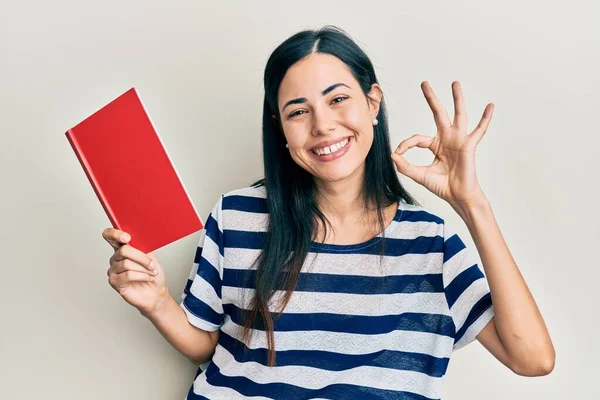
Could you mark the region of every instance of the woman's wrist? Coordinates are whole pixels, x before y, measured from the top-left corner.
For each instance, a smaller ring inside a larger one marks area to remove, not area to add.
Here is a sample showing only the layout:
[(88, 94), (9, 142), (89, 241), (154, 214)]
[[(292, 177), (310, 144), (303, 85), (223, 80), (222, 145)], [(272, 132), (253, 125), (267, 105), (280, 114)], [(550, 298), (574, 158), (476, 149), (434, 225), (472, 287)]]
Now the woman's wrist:
[[(146, 311), (139, 311), (142, 315), (152, 321), (159, 319), (166, 313), (172, 304), (169, 303), (176, 303), (174, 298), (171, 295), (168, 290), (165, 290), (164, 296), (161, 296), (155, 305), (152, 310)], [(178, 304), (175, 305), (179, 306)]]

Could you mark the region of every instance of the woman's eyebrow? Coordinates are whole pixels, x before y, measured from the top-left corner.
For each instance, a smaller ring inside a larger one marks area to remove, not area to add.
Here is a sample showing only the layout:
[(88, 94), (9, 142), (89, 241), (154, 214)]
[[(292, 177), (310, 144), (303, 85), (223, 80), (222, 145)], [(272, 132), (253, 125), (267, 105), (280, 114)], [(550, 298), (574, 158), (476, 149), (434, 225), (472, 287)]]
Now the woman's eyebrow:
[[(343, 83), (337, 83), (328, 87), (321, 92), (322, 96), (326, 95), (336, 88), (340, 86), (344, 86), (348, 88), (348, 89), (352, 89), (349, 86)], [(286, 102), (281, 112), (283, 112), (288, 105), (305, 103), (308, 100), (305, 98), (296, 98)]]

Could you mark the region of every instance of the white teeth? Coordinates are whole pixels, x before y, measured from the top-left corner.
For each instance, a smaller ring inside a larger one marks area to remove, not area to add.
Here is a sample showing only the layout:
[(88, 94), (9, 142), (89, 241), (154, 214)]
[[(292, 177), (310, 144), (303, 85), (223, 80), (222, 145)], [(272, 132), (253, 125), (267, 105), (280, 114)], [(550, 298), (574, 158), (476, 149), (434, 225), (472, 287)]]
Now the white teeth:
[(320, 149), (313, 150), (314, 153), (318, 155), (325, 155), (337, 152), (348, 144), (349, 140), (348, 138), (347, 138), (342, 141), (331, 146)]

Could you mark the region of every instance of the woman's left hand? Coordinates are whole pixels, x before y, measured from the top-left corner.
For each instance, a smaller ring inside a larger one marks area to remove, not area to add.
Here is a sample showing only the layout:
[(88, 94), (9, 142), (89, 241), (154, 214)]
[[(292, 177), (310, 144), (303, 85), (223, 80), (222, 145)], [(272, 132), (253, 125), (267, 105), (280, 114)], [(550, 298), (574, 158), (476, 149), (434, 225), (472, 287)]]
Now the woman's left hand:
[[(400, 143), (395, 152), (391, 156), (396, 165), (398, 171), (424, 186), (439, 197), (447, 201), (451, 206), (463, 208), (482, 200), (484, 196), (477, 178), (475, 168), (475, 151), (476, 147), (486, 132), (490, 122), (494, 107), (493, 103), (488, 104), (479, 123), (472, 133), (467, 134), (467, 118), (465, 106), (460, 86), (458, 80), (452, 83), (455, 113), (452, 124), (445, 109), (439, 101), (429, 84), (425, 81), (421, 85), (422, 90), (429, 105), (432, 110), (437, 128), (437, 135), (433, 137), (416, 134)], [(402, 155), (408, 150), (416, 146), (430, 149), (435, 155), (434, 161), (429, 166), (416, 166), (406, 161)]]

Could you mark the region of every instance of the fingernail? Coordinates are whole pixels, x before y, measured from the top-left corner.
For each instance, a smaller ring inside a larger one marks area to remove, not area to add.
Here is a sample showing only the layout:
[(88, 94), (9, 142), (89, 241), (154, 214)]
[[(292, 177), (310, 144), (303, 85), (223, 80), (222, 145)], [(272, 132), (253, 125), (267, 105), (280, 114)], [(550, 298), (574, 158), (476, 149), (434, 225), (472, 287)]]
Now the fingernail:
[(149, 265), (149, 267), (151, 270), (155, 270), (155, 262), (153, 261), (151, 261)]
[(129, 235), (123, 235), (121, 238), (122, 241), (125, 242), (129, 240)]

